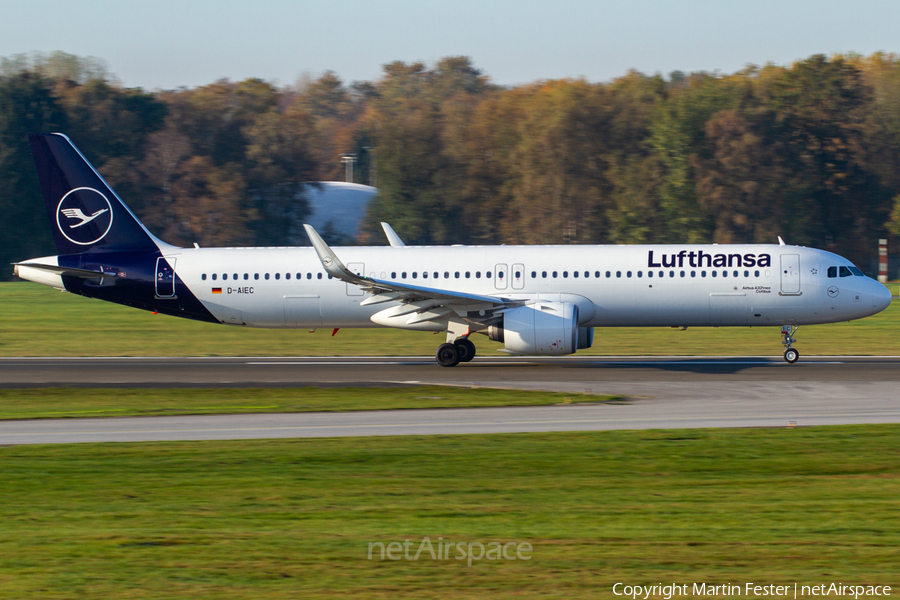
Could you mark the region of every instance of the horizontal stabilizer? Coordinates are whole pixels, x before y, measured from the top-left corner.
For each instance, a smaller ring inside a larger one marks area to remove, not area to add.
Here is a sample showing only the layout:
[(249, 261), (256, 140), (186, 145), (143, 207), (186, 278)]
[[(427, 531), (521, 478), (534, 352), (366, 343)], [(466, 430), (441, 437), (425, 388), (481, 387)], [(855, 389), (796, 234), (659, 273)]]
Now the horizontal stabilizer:
[(16, 267), (15, 274), (18, 275), (18, 267), (25, 267), (37, 269), (61, 275), (85, 279), (95, 279), (113, 276), (113, 274), (76, 268), (28, 262), (21, 262), (19, 263), (11, 263)]

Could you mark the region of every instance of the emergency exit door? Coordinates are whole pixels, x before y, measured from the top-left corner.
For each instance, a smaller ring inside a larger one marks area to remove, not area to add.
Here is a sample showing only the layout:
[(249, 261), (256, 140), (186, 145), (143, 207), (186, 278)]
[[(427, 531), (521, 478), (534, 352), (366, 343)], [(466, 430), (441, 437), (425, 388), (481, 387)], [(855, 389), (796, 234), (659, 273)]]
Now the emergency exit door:
[[(364, 263), (349, 263), (346, 265), (348, 270), (361, 277), (365, 275), (365, 270)], [(347, 283), (346, 286), (346, 294), (349, 296), (362, 296), (366, 294), (361, 288), (353, 284)]]
[(520, 290), (524, 288), (525, 282), (525, 275), (524, 264), (518, 263), (513, 265), (510, 273), (512, 288), (516, 290)]

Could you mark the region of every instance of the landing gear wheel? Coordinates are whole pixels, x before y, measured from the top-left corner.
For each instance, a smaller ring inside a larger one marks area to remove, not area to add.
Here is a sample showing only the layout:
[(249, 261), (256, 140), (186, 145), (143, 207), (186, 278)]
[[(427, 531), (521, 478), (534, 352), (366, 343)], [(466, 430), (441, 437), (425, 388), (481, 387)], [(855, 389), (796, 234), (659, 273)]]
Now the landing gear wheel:
[(436, 350), (436, 360), (439, 365), (443, 367), (452, 367), (457, 365), (460, 361), (460, 357), (456, 345), (449, 343), (444, 343)]
[(784, 358), (788, 363), (792, 364), (796, 362), (799, 358), (799, 354), (797, 350), (792, 348), (788, 348), (784, 353)]
[(472, 360), (476, 353), (476, 348), (473, 342), (468, 339), (461, 339), (454, 342), (459, 356), (459, 362), (468, 362)]

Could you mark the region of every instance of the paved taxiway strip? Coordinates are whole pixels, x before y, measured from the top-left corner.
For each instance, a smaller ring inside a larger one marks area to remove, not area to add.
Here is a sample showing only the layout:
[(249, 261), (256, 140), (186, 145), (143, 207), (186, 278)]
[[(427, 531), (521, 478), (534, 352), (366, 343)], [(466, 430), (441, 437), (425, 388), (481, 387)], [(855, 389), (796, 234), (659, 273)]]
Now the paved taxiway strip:
[[(900, 357), (832, 357), (807, 359), (793, 366), (776, 359), (570, 357), (558, 359), (483, 358), (453, 369), (443, 369), (423, 358), (285, 358), (179, 358), (0, 359), (0, 380), (5, 388), (62, 385), (125, 387), (231, 387), (274, 386), (278, 387), (429, 384), (572, 392), (575, 404), (562, 406), (355, 412), (10, 421), (0, 422), (0, 444), (241, 439), (262, 438), (495, 433), (662, 428), (804, 426), (814, 425), (900, 422)], [(625, 395), (624, 403), (576, 404), (591, 397), (584, 393)]]
[(779, 401), (760, 402), (750, 406), (732, 406), (728, 404), (678, 403), (672, 406), (650, 401), (635, 401), (623, 404), (574, 405), (472, 409), (461, 409), (234, 415), (90, 419), (58, 419), (0, 422), (0, 444), (27, 444), (196, 440), (234, 440), (243, 439), (410, 435), (433, 435), (672, 428), (733, 427), (782, 427), (858, 423), (900, 423), (900, 405), (859, 407), (854, 405), (792, 408)]

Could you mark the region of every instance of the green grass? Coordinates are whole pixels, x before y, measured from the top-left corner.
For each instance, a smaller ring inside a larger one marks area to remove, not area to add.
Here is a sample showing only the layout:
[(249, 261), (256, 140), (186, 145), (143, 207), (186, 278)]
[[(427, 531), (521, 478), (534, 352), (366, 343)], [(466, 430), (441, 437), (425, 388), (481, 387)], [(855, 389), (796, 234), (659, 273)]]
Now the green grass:
[[(897, 585), (900, 560), (900, 453), (897, 443), (900, 425), (789, 429), (650, 431), (257, 441), (29, 446), (1, 448), (0, 519), (0, 598), (452, 598), (525, 597), (610, 598), (612, 583), (705, 582), (819, 583), (834, 582)], [(478, 562), (472, 568), (457, 560), (367, 561), (368, 542), (419, 542), (425, 536), (458, 542), (531, 542), (532, 561)]]
[(584, 401), (595, 402), (617, 400), (615, 396), (587, 396), (547, 392), (530, 392), (510, 390), (476, 389), (430, 386), (383, 388), (321, 388), (193, 389), (44, 388), (34, 389), (0, 389), (0, 419), (29, 419), (42, 418), (176, 415), (369, 410), (544, 405)]
[[(444, 335), (384, 329), (342, 330), (332, 338), (330, 329), (321, 329), (312, 335), (305, 330), (266, 330), (208, 324), (159, 315), (59, 292), (45, 286), (20, 282), (0, 284), (0, 356), (282, 356), (433, 355)], [(775, 327), (745, 328), (691, 328), (686, 331), (667, 328), (597, 328), (594, 349), (579, 351), (578, 355), (777, 355), (781, 353), (780, 328)], [(803, 355), (900, 355), (900, 305), (895, 303), (882, 313), (860, 321), (804, 327), (799, 330), (797, 347)], [(480, 356), (496, 356), (500, 345), (480, 335), (474, 337)]]

